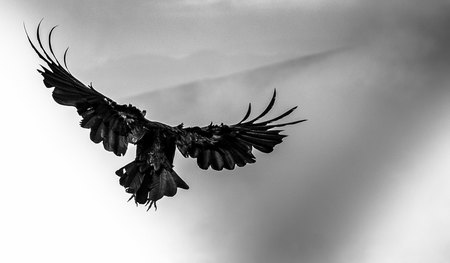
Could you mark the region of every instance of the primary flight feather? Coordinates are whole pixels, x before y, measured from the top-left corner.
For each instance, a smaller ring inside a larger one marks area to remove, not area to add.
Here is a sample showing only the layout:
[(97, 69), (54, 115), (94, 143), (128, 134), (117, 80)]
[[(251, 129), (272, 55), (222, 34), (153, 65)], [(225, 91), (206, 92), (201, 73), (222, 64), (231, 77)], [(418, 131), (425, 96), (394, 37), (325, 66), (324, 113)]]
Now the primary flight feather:
[(37, 45), (34, 44), (26, 31), (27, 38), (33, 49), (46, 64), (37, 70), (44, 78), (43, 82), (47, 88), (54, 88), (52, 95), (55, 101), (61, 105), (74, 106), (82, 119), (80, 123), (81, 127), (90, 129), (90, 139), (95, 143), (102, 143), (105, 149), (119, 156), (125, 155), (129, 143), (136, 144), (136, 159), (115, 172), (120, 178), (119, 182), (131, 196), (137, 204), (156, 205), (156, 201), (165, 196), (174, 196), (177, 192), (177, 188), (188, 189), (188, 185), (183, 181), (173, 169), (173, 162), (176, 147), (184, 157), (196, 158), (199, 167), (206, 170), (210, 167), (215, 170), (229, 169), (255, 162), (255, 157), (252, 152), (253, 148), (265, 153), (271, 153), (275, 145), (279, 144), (286, 135), (280, 134), (279, 127), (296, 124), (306, 120), (301, 120), (284, 123), (274, 123), (292, 113), (296, 107), (290, 109), (277, 117), (264, 121), (260, 121), (272, 108), (275, 102), (276, 93), (275, 89), (269, 104), (265, 110), (255, 118), (248, 120), (251, 112), (250, 103), (244, 118), (238, 123), (231, 125), (211, 125), (203, 127), (184, 127), (180, 125), (174, 127), (146, 119), (144, 112), (131, 105), (120, 105), (94, 89), (92, 85), (85, 85), (71, 74), (66, 64), (67, 48), (64, 54), (62, 64), (55, 56), (51, 42), (52, 34), (56, 26), (51, 29), (48, 36), (48, 48), (44, 47), (40, 34), (40, 22), (37, 28)]

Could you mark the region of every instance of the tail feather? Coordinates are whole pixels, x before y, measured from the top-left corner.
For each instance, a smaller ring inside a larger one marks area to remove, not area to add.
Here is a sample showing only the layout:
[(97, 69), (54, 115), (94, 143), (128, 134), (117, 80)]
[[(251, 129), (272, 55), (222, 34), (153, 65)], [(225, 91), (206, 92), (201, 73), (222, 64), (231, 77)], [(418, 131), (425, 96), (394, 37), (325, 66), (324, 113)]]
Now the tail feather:
[(120, 178), (119, 183), (126, 188), (126, 192), (132, 194), (131, 200), (133, 197), (136, 204), (149, 204), (150, 206), (155, 205), (158, 200), (165, 196), (173, 197), (177, 192), (177, 188), (189, 189), (189, 187), (176, 173), (172, 168), (162, 166), (156, 170), (153, 165), (149, 165), (144, 161), (135, 160), (116, 171), (116, 173)]

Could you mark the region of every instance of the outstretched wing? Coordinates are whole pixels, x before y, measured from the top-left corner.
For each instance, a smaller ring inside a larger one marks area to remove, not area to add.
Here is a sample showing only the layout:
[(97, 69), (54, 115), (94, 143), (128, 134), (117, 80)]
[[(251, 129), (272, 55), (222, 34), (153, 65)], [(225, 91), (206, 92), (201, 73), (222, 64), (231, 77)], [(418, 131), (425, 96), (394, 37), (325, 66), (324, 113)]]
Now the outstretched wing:
[(275, 145), (279, 144), (286, 135), (279, 134), (283, 131), (277, 128), (302, 122), (307, 120), (300, 120), (286, 123), (272, 124), (272, 123), (281, 119), (292, 113), (297, 107), (292, 108), (275, 118), (265, 121), (256, 122), (270, 111), (275, 102), (276, 94), (276, 90), (274, 90), (273, 96), (267, 108), (258, 116), (252, 120), (246, 121), (251, 112), (251, 103), (243, 120), (236, 124), (232, 125), (211, 125), (204, 127), (192, 127), (181, 129), (177, 138), (176, 143), (179, 150), (185, 157), (197, 158), (197, 163), (200, 168), (206, 169), (210, 166), (215, 170), (221, 170), (225, 168), (230, 170), (234, 169), (235, 165), (241, 167), (249, 163), (255, 163), (255, 157), (252, 153), (253, 148), (265, 153), (271, 153)]
[(128, 143), (135, 143), (146, 133), (144, 113), (132, 105), (120, 105), (98, 92), (90, 85), (86, 86), (72, 75), (68, 70), (66, 61), (67, 49), (64, 54), (64, 66), (59, 62), (54, 53), (51, 43), (52, 34), (56, 26), (51, 29), (48, 37), (49, 53), (44, 47), (40, 35), (40, 22), (37, 28), (37, 37), (38, 47), (32, 42), (25, 28), (28, 40), (34, 50), (42, 60), (46, 63), (48, 67), (42, 66), (38, 71), (44, 78), (44, 83), (47, 88), (55, 87), (52, 94), (55, 101), (62, 105), (76, 107), (78, 113), (82, 118), (81, 127), (90, 129), (90, 138), (95, 143), (103, 142), (104, 148), (108, 151), (114, 152), (118, 156), (124, 155), (127, 149)]

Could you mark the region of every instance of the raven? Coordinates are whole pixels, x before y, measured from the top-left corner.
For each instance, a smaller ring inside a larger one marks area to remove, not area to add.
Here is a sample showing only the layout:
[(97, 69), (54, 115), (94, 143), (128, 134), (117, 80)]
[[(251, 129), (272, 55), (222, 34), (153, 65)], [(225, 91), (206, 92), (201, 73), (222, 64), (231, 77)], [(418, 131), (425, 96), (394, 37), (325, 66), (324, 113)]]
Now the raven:
[(41, 21), (37, 28), (37, 46), (33, 43), (25, 27), (25, 33), (32, 48), (47, 65), (37, 70), (43, 77), (43, 82), (47, 88), (54, 88), (52, 94), (54, 100), (61, 105), (74, 106), (82, 119), (80, 123), (81, 127), (90, 129), (90, 139), (95, 143), (102, 142), (105, 150), (112, 152), (118, 156), (123, 156), (126, 152), (129, 143), (136, 144), (136, 159), (115, 172), (120, 177), (119, 182), (131, 196), (129, 200), (134, 199), (135, 203), (148, 205), (148, 209), (154, 205), (156, 210), (156, 201), (165, 196), (174, 196), (177, 192), (177, 188), (188, 189), (188, 185), (183, 181), (173, 169), (173, 162), (176, 147), (184, 157), (196, 158), (198, 166), (205, 170), (209, 168), (220, 171), (224, 168), (229, 170), (255, 162), (255, 157), (252, 153), (253, 148), (264, 153), (271, 153), (275, 145), (279, 144), (286, 135), (280, 134), (283, 130), (275, 129), (283, 126), (292, 125), (306, 120), (301, 120), (278, 124), (273, 123), (292, 113), (297, 107), (292, 108), (277, 117), (264, 121), (258, 121), (272, 109), (275, 101), (276, 94), (275, 90), (268, 106), (261, 114), (251, 120), (247, 120), (251, 112), (251, 103), (242, 121), (232, 125), (210, 125), (203, 127), (190, 127), (184, 128), (182, 124), (173, 127), (159, 122), (151, 121), (145, 118), (145, 112), (138, 109), (130, 104), (126, 105), (120, 105), (93, 88), (92, 84), (85, 85), (71, 74), (67, 66), (66, 59), (68, 48), (64, 51), (63, 64), (56, 57), (51, 44), (52, 34), (56, 26), (49, 31), (48, 40), (48, 49), (44, 48), (40, 34)]

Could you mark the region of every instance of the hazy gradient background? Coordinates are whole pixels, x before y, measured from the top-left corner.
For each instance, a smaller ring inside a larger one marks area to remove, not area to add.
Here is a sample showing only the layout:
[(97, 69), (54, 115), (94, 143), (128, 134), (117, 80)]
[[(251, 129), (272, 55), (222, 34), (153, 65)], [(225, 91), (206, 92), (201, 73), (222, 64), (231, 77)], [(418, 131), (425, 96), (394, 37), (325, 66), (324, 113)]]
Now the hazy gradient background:
[[(297, 0), (261, 1), (214, 0), (132, 1), (81, 0), (77, 1), (45, 0), (14, 1), (0, 0), (1, 63), (2, 103), (2, 189), (0, 193), (0, 262), (78, 262), (309, 263), (329, 262), (344, 263), (450, 263), (450, 3), (446, 1)], [(56, 105), (35, 70), (40, 62), (27, 43), (22, 26), (24, 21), (31, 33), (43, 16), (43, 33), (59, 23), (54, 42), (58, 55), (70, 45), (68, 61), (72, 72), (86, 83), (92, 82), (98, 90), (123, 103), (132, 103), (147, 111), (147, 117), (172, 124), (201, 125), (210, 122), (234, 122), (240, 120), (250, 101), (258, 111), (266, 105), (274, 87), (280, 92), (274, 115), (296, 104), (300, 106), (292, 119), (309, 118), (308, 122), (285, 129), (290, 136), (270, 155), (257, 154), (257, 163), (234, 171), (213, 172), (197, 169), (195, 161), (176, 156), (175, 169), (192, 188), (160, 201), (157, 213), (126, 202), (128, 197), (113, 172), (134, 158), (134, 147), (125, 158), (118, 158), (89, 141), (88, 131), (78, 127), (79, 118), (74, 109)]]

